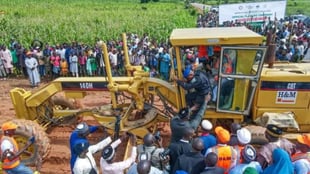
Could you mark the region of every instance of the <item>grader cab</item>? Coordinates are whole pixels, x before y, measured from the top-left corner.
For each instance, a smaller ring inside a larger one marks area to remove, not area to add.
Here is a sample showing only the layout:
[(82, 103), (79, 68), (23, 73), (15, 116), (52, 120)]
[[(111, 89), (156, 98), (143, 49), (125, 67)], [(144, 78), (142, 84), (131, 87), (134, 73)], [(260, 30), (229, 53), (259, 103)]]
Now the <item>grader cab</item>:
[[(38, 132), (37, 143), (30, 147), (29, 151), (33, 153), (24, 156), (25, 161), (33, 163), (37, 157), (44, 158), (48, 151), (49, 141), (44, 134), (44, 130), (75, 119), (79, 116), (92, 116), (112, 134), (128, 131), (141, 138), (147, 133), (156, 131), (159, 122), (169, 122), (171, 117), (175, 115), (179, 109), (186, 106), (185, 96), (186, 92), (174, 83), (150, 77), (148, 72), (144, 72), (141, 66), (134, 66), (130, 65), (127, 47), (126, 35), (123, 33), (123, 41), (125, 57), (125, 67), (127, 71), (127, 77), (116, 77), (112, 76), (106, 44), (102, 46), (107, 77), (99, 77), (59, 78), (51, 82), (34, 93), (20, 88), (11, 89), (10, 93), (13, 105), (18, 119), (14, 120), (21, 128), (29, 130), (26, 135), (24, 130), (18, 130), (22, 144), (34, 131)], [(182, 78), (182, 70), (184, 66), (185, 49), (212, 46), (220, 46), (219, 56), (218, 81), (213, 85), (217, 86), (216, 103), (209, 106), (204, 117), (216, 123), (228, 121), (241, 122), (246, 118), (256, 119), (266, 112), (294, 112), (299, 124), (307, 126), (309, 121), (303, 118), (309, 117), (309, 104), (310, 98), (309, 91), (310, 85), (309, 64), (302, 65), (289, 63), (277, 64), (273, 70), (263, 66), (266, 48), (259, 46), (263, 42), (263, 37), (244, 27), (235, 27), (231, 28), (208, 28), (174, 29), (170, 37), (170, 41), (172, 45), (171, 56), (177, 60), (173, 75)], [(88, 91), (109, 91), (111, 99), (111, 104), (85, 110), (73, 106), (66, 102), (54, 100), (51, 98), (59, 92), (63, 92), (68, 99), (81, 99), (86, 96)], [(225, 65), (224, 56), (229, 56), (233, 69), (231, 73), (221, 71)], [(142, 116), (137, 119), (132, 119), (133, 115)], [(162, 104), (154, 104), (155, 101)]]

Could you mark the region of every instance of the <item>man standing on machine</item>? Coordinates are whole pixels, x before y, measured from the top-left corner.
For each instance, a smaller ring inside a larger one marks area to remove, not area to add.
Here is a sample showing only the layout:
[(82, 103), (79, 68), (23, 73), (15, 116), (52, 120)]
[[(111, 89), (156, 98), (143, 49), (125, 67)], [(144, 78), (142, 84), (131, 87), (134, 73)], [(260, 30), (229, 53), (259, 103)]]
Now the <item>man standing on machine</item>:
[(187, 66), (183, 72), (183, 76), (185, 79), (185, 81), (175, 78), (177, 84), (187, 91), (186, 97), (186, 101), (187, 105), (191, 108), (191, 111), (198, 111), (200, 107), (204, 102), (206, 100), (206, 96), (211, 93), (211, 88), (208, 77), (201, 71), (196, 71), (196, 72), (189, 66)]

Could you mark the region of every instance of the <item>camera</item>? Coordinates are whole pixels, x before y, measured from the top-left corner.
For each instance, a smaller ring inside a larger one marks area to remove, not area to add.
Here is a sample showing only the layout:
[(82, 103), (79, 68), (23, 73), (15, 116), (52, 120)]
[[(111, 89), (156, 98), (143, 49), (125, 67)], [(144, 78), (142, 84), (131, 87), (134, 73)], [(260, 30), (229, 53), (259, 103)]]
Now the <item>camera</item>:
[(162, 153), (159, 153), (160, 159), (165, 160), (167, 160), (170, 152), (170, 149), (169, 148), (165, 149)]
[(157, 140), (159, 140), (161, 135), (160, 136), (160, 131), (158, 131), (154, 134), (154, 138)]

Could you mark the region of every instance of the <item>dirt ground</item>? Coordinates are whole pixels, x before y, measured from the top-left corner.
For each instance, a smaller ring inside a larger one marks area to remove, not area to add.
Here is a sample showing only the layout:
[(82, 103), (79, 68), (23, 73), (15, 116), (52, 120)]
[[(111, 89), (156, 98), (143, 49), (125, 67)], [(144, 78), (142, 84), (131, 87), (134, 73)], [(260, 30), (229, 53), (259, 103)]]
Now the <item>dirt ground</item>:
[[(51, 148), (50, 152), (47, 157), (43, 162), (41, 173), (46, 174), (66, 174), (70, 173), (69, 161), (70, 160), (69, 137), (72, 131), (75, 127), (75, 125), (63, 125), (61, 126), (55, 127), (47, 131), (49, 137), (51, 142)], [(9, 92), (12, 89), (16, 87), (23, 88), (30, 91), (34, 92), (38, 90), (42, 87), (48, 83), (43, 83), (37, 88), (30, 88), (28, 79), (20, 78), (12, 78), (5, 81), (0, 81), (0, 124), (8, 120), (15, 118), (15, 112), (11, 100)], [(109, 93), (105, 92), (88, 92), (88, 94), (85, 98), (78, 101), (77, 102), (80, 108), (84, 109), (99, 106), (110, 103)], [(99, 141), (106, 135), (101, 129), (94, 134), (93, 133), (89, 138), (92, 144)], [(82, 117), (86, 122), (91, 125), (99, 125), (92, 117)], [(161, 125), (164, 127), (162, 131), (162, 135), (167, 137), (170, 133), (170, 129), (165, 125)], [(120, 147), (118, 150), (120, 160), (123, 155), (124, 151), (124, 147)], [(100, 154), (96, 154), (95, 156), (99, 165)]]
[[(48, 156), (44, 161), (42, 166), (41, 173), (52, 174), (57, 174), (55, 173), (61, 174), (70, 173), (69, 160), (70, 160), (69, 137), (72, 130), (74, 129), (75, 125), (68, 126), (56, 127), (49, 131), (48, 135), (50, 139), (51, 143), (51, 150)], [(0, 98), (1, 102), (0, 107), (0, 122), (1, 124), (6, 121), (15, 118), (15, 112), (11, 100), (9, 92), (12, 89), (16, 87), (23, 88), (30, 91), (34, 92), (38, 90), (47, 83), (42, 83), (39, 88), (30, 88), (28, 79), (19, 78), (19, 79), (13, 78), (15, 79), (8, 79), (5, 81), (0, 81)], [(102, 104), (104, 100), (99, 101), (100, 98), (104, 99), (103, 95), (94, 94), (84, 100), (86, 105), (91, 106), (91, 105)]]

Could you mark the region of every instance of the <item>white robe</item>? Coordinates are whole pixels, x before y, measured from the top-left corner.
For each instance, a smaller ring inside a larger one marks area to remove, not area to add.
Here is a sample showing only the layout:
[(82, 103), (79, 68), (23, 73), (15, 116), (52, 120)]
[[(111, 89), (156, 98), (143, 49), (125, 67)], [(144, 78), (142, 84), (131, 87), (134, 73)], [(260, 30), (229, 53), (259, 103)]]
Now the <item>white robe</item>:
[(88, 151), (86, 154), (87, 156), (86, 158), (82, 158), (78, 157), (75, 162), (74, 165), (73, 170), (74, 174), (89, 174), (90, 171), (93, 167), (97, 172), (99, 174), (99, 171), (94, 158), (93, 155), (95, 153), (101, 150), (112, 142), (112, 139), (109, 137), (105, 139), (94, 145), (89, 146)]
[(38, 63), (36, 59), (32, 57), (30, 58), (26, 58), (25, 63), (27, 70), (27, 71), (31, 85), (33, 86), (38, 85), (39, 82), (40, 84), (40, 76), (37, 69)]
[(78, 58), (75, 54), (74, 56), (70, 56), (70, 72), (73, 73), (78, 73)]
[(8, 68), (13, 68), (12, 61), (12, 57), (11, 53), (7, 48), (5, 51), (1, 51), (0, 56), (3, 61), (5, 68), (10, 69)]

